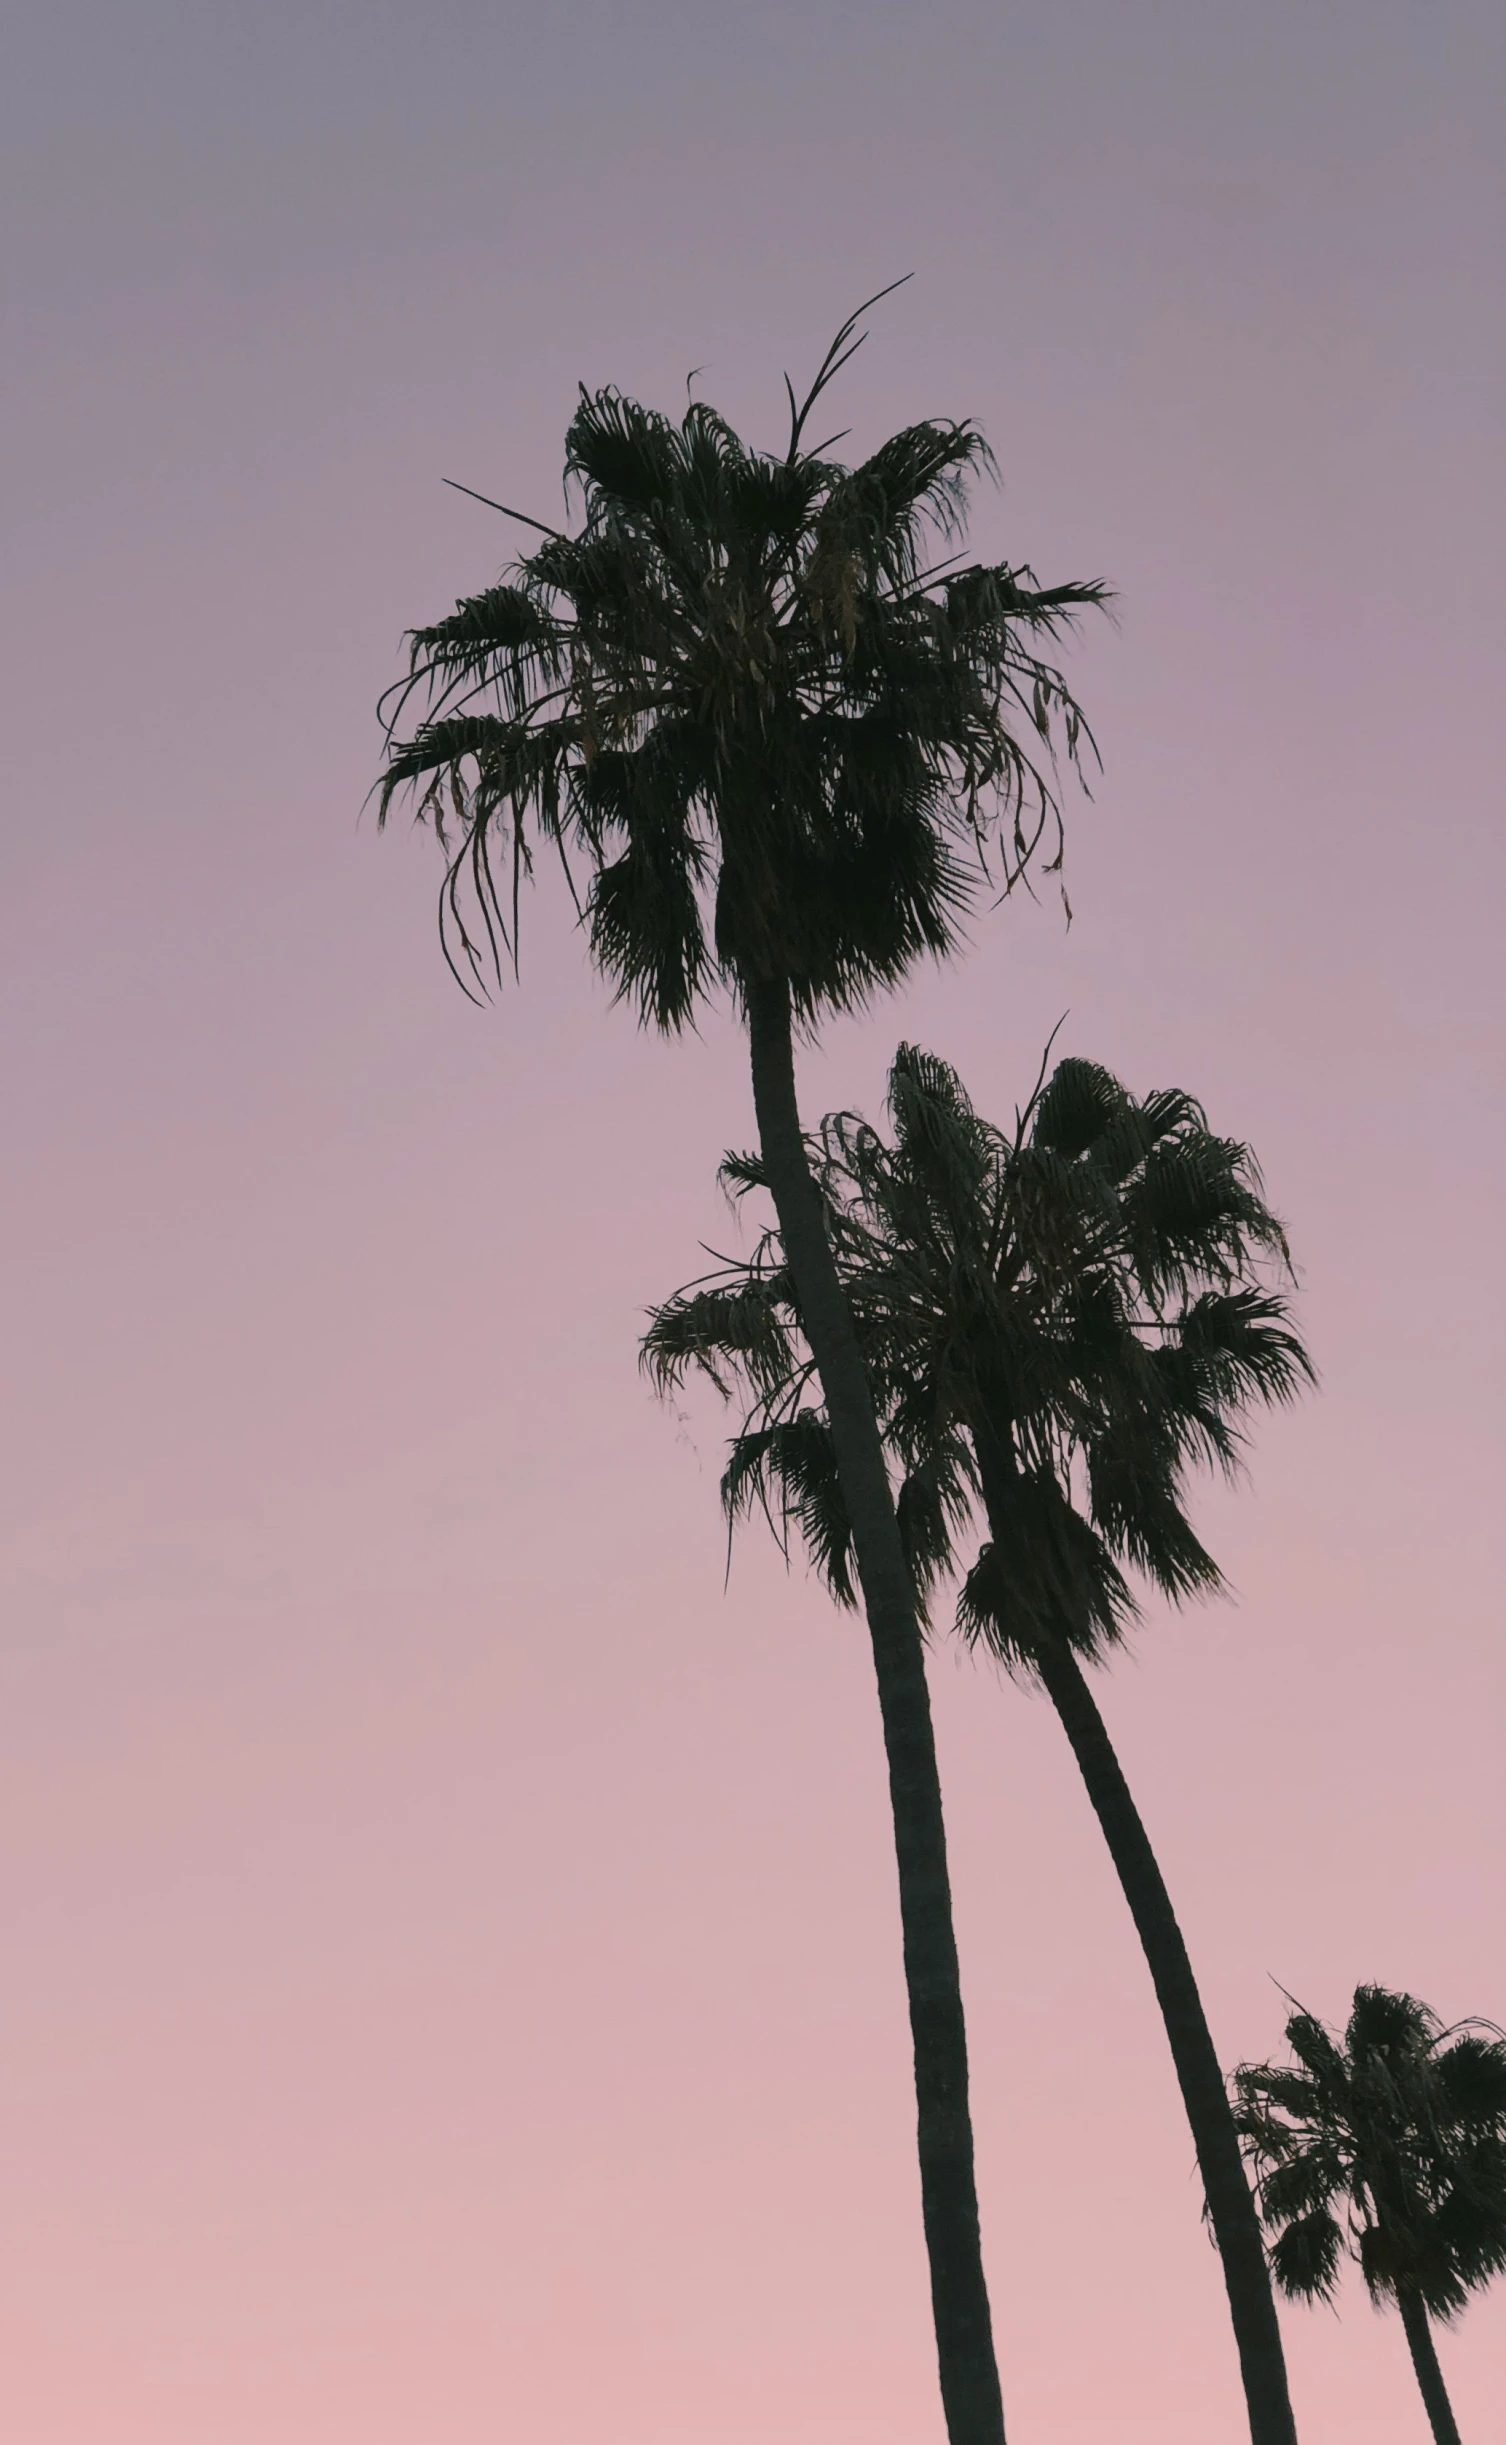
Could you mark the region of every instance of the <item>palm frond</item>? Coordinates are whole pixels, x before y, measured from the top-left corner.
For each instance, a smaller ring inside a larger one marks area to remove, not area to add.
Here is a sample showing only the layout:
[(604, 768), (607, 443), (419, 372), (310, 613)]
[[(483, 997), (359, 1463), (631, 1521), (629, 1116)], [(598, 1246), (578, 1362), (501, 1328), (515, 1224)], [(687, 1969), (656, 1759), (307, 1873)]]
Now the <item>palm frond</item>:
[(956, 1628), (967, 1645), (984, 1644), (1010, 1668), (1029, 1668), (1040, 1650), (1060, 1640), (1085, 1660), (1099, 1660), (1121, 1637), (1137, 1610), (1133, 1593), (1102, 1538), (1063, 1496), (1052, 1478), (1021, 1476), (1010, 1481), (1007, 1505), (990, 1504), (1003, 1542), (991, 1537), (964, 1580), (958, 1602)]
[(795, 465), (800, 456), (804, 427), (815, 405), (837, 375), (866, 341), (867, 333), (858, 329), (863, 316), (875, 305), (909, 282), (912, 275), (904, 274), (869, 297), (844, 320), (831, 343), (803, 400), (798, 403), (788, 375), (783, 378), (791, 413), (791, 425), (786, 464)]
[(1073, 1056), (1060, 1061), (1035, 1103), (1030, 1136), (1033, 1146), (1051, 1151), (1069, 1163), (1088, 1154), (1133, 1109), (1132, 1100), (1118, 1080), (1102, 1065)]
[(640, 1364), (661, 1395), (679, 1389), (693, 1370), (702, 1373), (725, 1398), (732, 1398), (739, 1380), (756, 1387), (760, 1399), (773, 1396), (800, 1374), (789, 1319), (792, 1292), (782, 1267), (765, 1272), (741, 1271), (711, 1286), (682, 1291), (650, 1312), (650, 1321), (640, 1343)]
[(857, 1605), (850, 1520), (840, 1486), (834, 1442), (824, 1414), (807, 1409), (761, 1430), (746, 1430), (736, 1438), (722, 1484), (723, 1502), (731, 1525), (757, 1504), (778, 1528), (796, 1524), (812, 1562), (835, 1602), (847, 1609)]
[(737, 1199), (755, 1190), (768, 1188), (767, 1168), (760, 1153), (730, 1150), (724, 1156), (718, 1170), (718, 1182), (730, 1199)]
[(1345, 2238), (1340, 2224), (1328, 2213), (1317, 2212), (1296, 2218), (1284, 2227), (1270, 2252), (1271, 2269), (1280, 2289), (1289, 2297), (1304, 2300), (1331, 2300), (1336, 2289)]

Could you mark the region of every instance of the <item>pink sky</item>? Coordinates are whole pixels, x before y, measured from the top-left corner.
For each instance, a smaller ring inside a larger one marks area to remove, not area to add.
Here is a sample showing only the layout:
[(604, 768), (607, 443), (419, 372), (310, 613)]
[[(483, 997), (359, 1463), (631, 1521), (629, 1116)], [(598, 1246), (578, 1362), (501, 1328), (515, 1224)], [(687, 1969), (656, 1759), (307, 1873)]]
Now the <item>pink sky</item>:
[[(724, 1595), (715, 1487), (724, 1425), (655, 1410), (634, 1372), (641, 1311), (731, 1231), (711, 1183), (752, 1129), (739, 1044), (725, 1016), (666, 1048), (636, 1035), (586, 969), (551, 889), (529, 909), (523, 979), (491, 1012), (468, 1009), (442, 968), (430, 846), (357, 816), (402, 628), (489, 578), (511, 539), (443, 475), (550, 513), (578, 380), (614, 381), (670, 406), (698, 386), (757, 436), (849, 305), (898, 271), (914, 280), (845, 380), (854, 450), (922, 413), (973, 414), (1006, 476), (978, 501), (978, 549), (1121, 590), (1073, 663), (1107, 774), (1073, 813), (1066, 934), (1056, 910), (1017, 906), (804, 1067), (808, 1111), (875, 1098), (902, 1032), (958, 1064), (984, 1107), (1005, 1112), (1052, 1027), (1138, 1088), (1177, 1083), (1249, 1138), (1296, 1244), (1322, 1395), (1259, 1431), (1251, 1486), (1208, 1498), (1238, 1602), (1173, 1622), (1153, 1614), (1107, 1708), (1230, 2058), (1276, 2049), (1279, 1983), (1333, 2018), (1361, 1977), (1506, 2020), (1500, 1534), (1501, 184), (1494, 159), (1506, 79), (1494, 13), (1473, 0), (1070, 0), (1055, 8), (39, 0), (7, 40), (1, 148), (11, 341), (0, 1062), (5, 1067), (0, 2432), (22, 2445), (941, 2445), (924, 2290), (893, 1873), (862, 1632), (749, 1538)], [(986, 2238), (1012, 2445), (1238, 2445), (1242, 2410), (1191, 2157), (1141, 1960), (1063, 1741), (1046, 1708), (940, 1647), (933, 1669), (971, 2026)], [(1422, 2445), (1400, 2328), (1347, 2294), (1287, 2316), (1303, 2445)], [(1501, 2434), (1506, 2285), (1442, 2353), (1468, 2445)]]

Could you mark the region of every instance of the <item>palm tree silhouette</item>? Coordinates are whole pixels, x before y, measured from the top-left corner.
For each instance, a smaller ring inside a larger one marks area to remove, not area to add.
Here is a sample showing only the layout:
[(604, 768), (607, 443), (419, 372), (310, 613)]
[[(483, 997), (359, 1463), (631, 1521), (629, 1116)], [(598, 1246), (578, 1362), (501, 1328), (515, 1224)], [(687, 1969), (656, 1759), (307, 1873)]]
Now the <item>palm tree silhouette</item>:
[(1356, 2258), (1373, 2300), (1396, 2302), (1436, 2445), (1461, 2445), (1429, 2323), (1453, 2319), (1475, 2289), (1506, 2268), (1506, 2046), (1499, 2031), (1479, 2022), (1446, 2029), (1428, 2007), (1410, 1995), (1361, 1984), (1342, 2036), (1302, 2009), (1294, 2009), (1284, 2032), (1296, 2060), (1291, 2066), (1242, 2064), (1233, 2076), (1239, 2125), (1256, 2177), (1262, 2214), (1274, 2236), (1270, 2256), (1277, 2283), (1295, 2299), (1331, 2299), (1345, 2252)]
[(922, 1639), (866, 1374), (829, 1245), (795, 1099), (793, 1033), (898, 981), (921, 955), (949, 953), (981, 881), (1009, 886), (1043, 845), (1061, 855), (1053, 751), (1075, 763), (1090, 740), (1061, 674), (1033, 651), (1106, 596), (1099, 584), (1039, 588), (1026, 567), (960, 565), (968, 479), (992, 463), (973, 426), (929, 421), (901, 430), (855, 468), (805, 440), (811, 412), (859, 343), (863, 308), (843, 326), (802, 402), (790, 388), (790, 436), (782, 454), (751, 449), (711, 407), (694, 401), (678, 423), (611, 390), (583, 394), (566, 438), (566, 472), (581, 514), (572, 533), (553, 530), (495, 586), (412, 636), (410, 673), (391, 703), (379, 818), (406, 792), (449, 852), (440, 924), (451, 967), (472, 992), (516, 952), (519, 893), (540, 843), (564, 860), (597, 964), (648, 1023), (676, 1032), (718, 988), (728, 991), (747, 1025), (759, 1144), (827, 1405), (873, 1648), (889, 1771), (916, 2082), (921, 2186), (943, 2400), (951, 2445), (1001, 2445), (1003, 2422), (978, 2227), (964, 2027)]
[[(962, 1584), (957, 1627), (1047, 1690), (1067, 1733), (1138, 1930), (1162, 2010), (1222, 2261), (1255, 2445), (1289, 2445), (1295, 2435), (1270, 2278), (1223, 2077), (1167, 1889), (1081, 1665), (1103, 1661), (1138, 1612), (1127, 1566), (1178, 1600), (1221, 1583), (1186, 1514), (1185, 1479), (1196, 1460), (1237, 1466), (1245, 1408), (1291, 1397), (1312, 1371), (1269, 1276), (1287, 1250), (1247, 1148), (1211, 1133), (1200, 1105), (1177, 1091), (1136, 1100), (1102, 1067), (1063, 1060), (1007, 1132), (979, 1117), (947, 1065), (902, 1045), (890, 1074), (891, 1141), (850, 1113), (827, 1118), (814, 1153), (830, 1234), (899, 1484), (897, 1518), (922, 1591), (950, 1568), (980, 1506), (990, 1538)], [(752, 1403), (723, 1482), (729, 1520), (759, 1504), (783, 1534), (793, 1522), (838, 1600), (852, 1602), (851, 1526), (804, 1334), (799, 1293), (777, 1231), (764, 1235), (751, 1261), (691, 1287), (653, 1313), (644, 1362), (665, 1389), (699, 1366), (728, 1394), (740, 1384)], [(730, 1157), (724, 1172), (736, 1190), (764, 1183), (757, 1160)]]

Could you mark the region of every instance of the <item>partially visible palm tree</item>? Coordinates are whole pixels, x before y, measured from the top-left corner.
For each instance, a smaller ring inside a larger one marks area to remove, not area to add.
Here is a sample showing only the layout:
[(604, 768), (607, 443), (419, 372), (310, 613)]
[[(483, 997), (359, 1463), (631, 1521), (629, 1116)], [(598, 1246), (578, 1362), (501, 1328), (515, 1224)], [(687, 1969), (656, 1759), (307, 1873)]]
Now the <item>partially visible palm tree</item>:
[(978, 2228), (964, 2025), (922, 1641), (864, 1365), (834, 1266), (797, 1110), (793, 1033), (894, 983), (923, 955), (949, 953), (980, 886), (1009, 887), (1043, 842), (1061, 856), (1053, 752), (1076, 762), (1087, 732), (1060, 672), (1036, 653), (1105, 593), (1096, 583), (1041, 589), (1024, 566), (960, 564), (967, 482), (991, 462), (973, 425), (926, 421), (898, 432), (855, 468), (806, 441), (810, 413), (860, 340), (854, 316), (835, 340), (779, 451), (751, 449), (710, 406), (694, 401), (678, 423), (611, 390), (583, 394), (566, 438), (565, 471), (580, 513), (571, 533), (525, 518), (545, 539), (491, 588), (412, 636), (411, 670), (392, 707), (380, 816), (406, 791), (449, 851), (440, 922), (451, 965), (473, 991), (516, 954), (519, 892), (541, 844), (574, 871), (593, 959), (646, 1021), (673, 1033), (723, 988), (747, 1022), (761, 1152), (828, 1408), (872, 1641), (888, 1759), (917, 2089), (919, 2154), (942, 2390), (951, 2445), (999, 2445), (1004, 2432)]
[[(963, 1583), (957, 1627), (1047, 1690), (1066, 1730), (1135, 1919), (1163, 2013), (1222, 2259), (1255, 2445), (1290, 2445), (1295, 2434), (1269, 2273), (1222, 2074), (1166, 1886), (1081, 1666), (1102, 1661), (1137, 1614), (1131, 1568), (1177, 1600), (1219, 1586), (1221, 1576), (1186, 1515), (1186, 1479), (1196, 1461), (1238, 1466), (1242, 1414), (1254, 1403), (1287, 1400), (1312, 1373), (1271, 1270), (1286, 1266), (1286, 1246), (1247, 1148), (1211, 1133), (1200, 1106), (1178, 1091), (1136, 1099), (1098, 1065), (1064, 1060), (1007, 1132), (979, 1117), (947, 1065), (902, 1045), (890, 1075), (892, 1142), (851, 1114), (827, 1118), (814, 1158), (839, 1273), (849, 1298), (898, 1486), (898, 1518), (918, 1585), (927, 1590), (953, 1565), (978, 1507), (991, 1537)], [(803, 1327), (803, 1304), (777, 1232), (767, 1233), (749, 1262), (692, 1287), (655, 1312), (645, 1343), (646, 1365), (666, 1389), (696, 1366), (752, 1401), (723, 1484), (730, 1519), (760, 1503), (782, 1533), (795, 1524), (838, 1600), (852, 1602), (851, 1525)], [(725, 1176), (739, 1190), (764, 1181), (756, 1159), (729, 1157)]]
[(1446, 2028), (1426, 2005), (1410, 1995), (1361, 1984), (1342, 2035), (1295, 2008), (1284, 2031), (1296, 2061), (1289, 2065), (1241, 2065), (1233, 2077), (1239, 2125), (1256, 2177), (1277, 2282), (1294, 2299), (1331, 2299), (1345, 2253), (1357, 2260), (1373, 2301), (1396, 2302), (1436, 2445), (1461, 2445), (1429, 2322), (1450, 2321), (1473, 2291), (1506, 2268), (1506, 2041), (1483, 2022)]

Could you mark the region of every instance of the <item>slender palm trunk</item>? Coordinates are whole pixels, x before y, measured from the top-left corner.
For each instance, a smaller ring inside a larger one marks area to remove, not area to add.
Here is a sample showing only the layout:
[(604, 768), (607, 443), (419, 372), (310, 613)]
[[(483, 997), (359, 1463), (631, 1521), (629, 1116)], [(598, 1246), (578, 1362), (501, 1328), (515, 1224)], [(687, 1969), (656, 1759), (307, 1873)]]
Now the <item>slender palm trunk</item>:
[(1254, 2201), (1246, 2177), (1229, 2100), (1189, 1958), (1161, 1872), (1086, 1679), (1065, 1644), (1040, 1653), (1036, 1667), (1062, 1722), (1104, 1833), (1150, 1967), (1193, 2137), (1215, 2239), (1220, 2252), (1247, 2400), (1252, 2445), (1295, 2445), (1296, 2435), (1272, 2286)]
[(1398, 2303), (1414, 2367), (1436, 2445), (1461, 2445), (1460, 2434), (1444, 2383), (1425, 2306), (1415, 2292), (1399, 2291)]
[(821, 1378), (870, 1630), (888, 1764), (915, 2071), (921, 2188), (942, 2396), (950, 2445), (1004, 2445), (1003, 2412), (980, 2243), (965, 2031), (933, 1728), (914, 1593), (899, 1534), (870, 1386), (832, 1252), (800, 1125), (794, 1078), (790, 997), (784, 982), (752, 984), (747, 993), (754, 1097), (762, 1152), (805, 1333)]
[[(1247, 2180), (1230, 2102), (1189, 1958), (1163, 1877), (1086, 1678), (1065, 1641), (1043, 1648), (1033, 1661), (1060, 1717), (1105, 1837), (1150, 1968), (1195, 2146), (1214, 2236), (1220, 2253), (1246, 2398), (1252, 2445), (1297, 2445), (1281, 2337), (1255, 2203)], [(1007, 1464), (993, 1437), (976, 1439), (990, 1525), (1001, 1554), (1008, 1552), (1003, 1510), (989, 1501), (987, 1492), (997, 1470)]]

